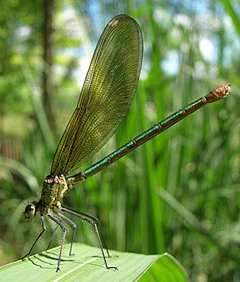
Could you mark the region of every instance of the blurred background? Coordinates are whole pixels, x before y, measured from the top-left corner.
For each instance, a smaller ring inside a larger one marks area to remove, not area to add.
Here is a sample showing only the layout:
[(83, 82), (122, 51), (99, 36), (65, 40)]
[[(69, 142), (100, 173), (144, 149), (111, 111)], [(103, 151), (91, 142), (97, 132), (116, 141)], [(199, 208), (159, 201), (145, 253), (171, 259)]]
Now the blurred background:
[[(144, 39), (144, 58), (139, 86), (130, 112), (112, 139), (85, 167), (90, 165), (173, 112), (225, 82), (232, 84), (232, 94), (229, 98), (207, 106), (128, 155), (100, 173), (81, 183), (64, 198), (64, 204), (99, 218), (108, 247), (115, 250), (150, 254), (170, 253), (185, 267), (192, 281), (240, 281), (240, 223), (239, 219), (240, 209), (240, 55), (240, 4), (238, 0), (204, 1), (163, 1), (129, 0), (121, 1), (41, 0), (31, 1), (10, 0), (0, 2), (0, 221), (0, 264), (5, 264), (18, 259), (28, 251), (41, 229), (39, 216), (31, 223), (25, 222), (23, 213), (25, 205), (33, 199), (39, 200), (42, 181), (49, 174), (52, 160), (57, 144), (74, 109), (97, 41), (108, 21), (117, 14), (125, 13), (133, 17), (142, 28)], [(92, 245), (98, 245), (94, 233), (87, 224), (78, 222), (76, 241)], [(34, 248), (35, 253), (45, 250), (54, 226), (47, 221), (48, 231)], [(62, 233), (60, 229), (51, 246), (59, 245)], [(71, 232), (70, 227), (67, 241), (70, 242)], [(68, 255), (68, 248), (63, 250)]]

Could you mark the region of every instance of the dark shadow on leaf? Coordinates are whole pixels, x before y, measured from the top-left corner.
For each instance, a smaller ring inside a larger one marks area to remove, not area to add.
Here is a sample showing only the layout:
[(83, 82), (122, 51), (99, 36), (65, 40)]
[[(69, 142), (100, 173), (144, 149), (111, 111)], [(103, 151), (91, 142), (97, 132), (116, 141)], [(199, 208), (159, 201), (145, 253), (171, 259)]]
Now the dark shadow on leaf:
[[(32, 264), (40, 268), (45, 269), (53, 269), (56, 267), (52, 264), (47, 262), (40, 259), (39, 258), (34, 256), (34, 258), (39, 260), (41, 263), (42, 264), (38, 263), (35, 263), (37, 262), (32, 259), (33, 258), (28, 258), (29, 262), (30, 260)], [(41, 265), (44, 263), (50, 265), (52, 266), (50, 267), (45, 265)]]
[[(97, 256), (97, 255), (95, 256), (87, 256), (86, 258), (90, 259), (91, 258), (97, 258), (102, 259), (102, 265), (96, 264), (92, 262), (89, 263), (89, 265), (92, 265), (98, 267), (105, 268), (106, 270), (110, 270), (106, 268), (104, 261), (102, 256)], [(112, 267), (111, 263), (109, 266), (109, 262), (108, 259), (114, 258), (118, 258), (117, 254), (116, 256), (114, 256), (106, 257), (106, 258), (108, 262), (108, 266)]]
[[(58, 255), (57, 255), (54, 253), (42, 253), (38, 255), (49, 259), (51, 259), (57, 261), (58, 261)], [(76, 260), (72, 259), (71, 260), (71, 256), (66, 258), (61, 257), (61, 262), (64, 261), (69, 261), (73, 262)]]

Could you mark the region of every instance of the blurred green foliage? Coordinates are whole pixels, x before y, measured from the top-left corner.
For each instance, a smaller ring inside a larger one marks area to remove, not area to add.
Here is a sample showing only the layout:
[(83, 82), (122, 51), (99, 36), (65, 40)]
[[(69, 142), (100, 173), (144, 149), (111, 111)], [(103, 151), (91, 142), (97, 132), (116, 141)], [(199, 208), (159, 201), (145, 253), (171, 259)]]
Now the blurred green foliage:
[[(58, 141), (76, 104), (84, 76), (82, 70), (87, 70), (86, 56), (91, 57), (93, 48), (105, 25), (115, 14), (126, 13), (138, 20), (144, 35), (144, 59), (141, 79), (132, 108), (114, 137), (88, 165), (99, 159), (174, 111), (225, 82), (232, 84), (232, 95), (228, 99), (206, 107), (128, 155), (115, 164), (77, 186), (64, 200), (64, 204), (98, 217), (102, 224), (108, 247), (121, 251), (131, 251), (148, 254), (160, 254), (166, 251), (174, 256), (186, 269), (192, 281), (238, 281), (240, 277), (240, 257), (239, 253), (240, 231), (239, 217), (240, 165), (240, 106), (240, 10), (238, 1), (143, 1), (72, 1), (56, 2), (54, 14), (54, 64), (53, 68), (55, 87), (54, 91), (57, 129), (51, 133), (42, 105), (41, 90), (43, 64), (42, 57), (43, 48), (41, 30), (43, 22), (42, 1), (27, 1), (11, 0), (0, 5), (0, 61), (0, 148), (1, 152), (0, 163), (0, 241), (1, 263), (5, 263), (26, 253), (41, 229), (39, 218), (30, 224), (26, 223), (23, 216), (24, 205), (33, 199), (38, 199), (42, 182), (50, 170), (51, 162)], [(76, 241), (83, 241), (90, 244), (96, 244), (96, 240), (85, 223), (78, 226)], [(49, 230), (35, 247), (35, 253), (45, 249), (53, 227), (49, 222)], [(62, 234), (59, 229), (59, 237), (53, 244), (58, 244)]]

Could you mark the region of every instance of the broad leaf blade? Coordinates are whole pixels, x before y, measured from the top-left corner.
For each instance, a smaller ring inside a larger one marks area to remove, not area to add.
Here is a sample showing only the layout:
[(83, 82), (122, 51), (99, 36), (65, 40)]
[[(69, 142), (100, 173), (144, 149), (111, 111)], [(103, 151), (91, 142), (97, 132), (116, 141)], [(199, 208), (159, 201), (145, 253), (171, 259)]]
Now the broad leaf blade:
[(166, 254), (160, 256), (160, 258), (155, 261), (151, 267), (149, 269), (139, 280), (141, 282), (161, 281), (164, 282), (184, 282), (188, 281), (188, 276), (185, 270), (184, 269), (177, 260), (170, 255), (166, 253)]
[[(113, 251), (111, 253), (112, 257), (107, 259), (109, 266), (118, 266), (118, 271), (108, 270), (105, 267), (102, 257), (97, 255), (99, 254), (99, 249), (76, 243), (74, 245), (74, 256), (67, 256), (69, 245), (65, 245), (64, 252), (61, 263), (61, 271), (56, 273), (57, 260), (59, 252), (59, 247), (53, 249), (31, 257), (23, 261), (18, 261), (2, 267), (0, 270), (1, 281), (19, 281), (19, 276), (24, 282), (31, 281), (88, 281), (137, 281), (144, 274), (142, 279), (146, 279), (148, 272), (154, 273), (155, 277), (159, 277), (159, 279), (154, 281), (188, 281), (183, 279), (184, 274), (179, 266), (169, 255), (145, 255), (130, 253), (125, 253)], [(180, 280), (163, 280), (171, 276), (165, 274), (168, 272), (172, 272), (172, 277), (181, 278)], [(143, 282), (148, 280), (139, 280)]]

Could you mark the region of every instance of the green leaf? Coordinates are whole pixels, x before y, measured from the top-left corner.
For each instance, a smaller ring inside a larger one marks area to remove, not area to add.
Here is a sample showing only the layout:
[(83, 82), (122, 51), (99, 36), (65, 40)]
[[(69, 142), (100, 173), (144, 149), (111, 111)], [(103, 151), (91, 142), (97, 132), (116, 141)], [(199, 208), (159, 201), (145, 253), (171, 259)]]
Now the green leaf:
[(170, 255), (166, 253), (162, 255), (161, 255), (139, 280), (141, 282), (145, 282), (145, 281), (149, 282), (153, 281), (170, 282), (181, 282), (188, 281), (188, 276), (185, 270), (184, 269), (177, 260)]
[(103, 259), (99, 254), (99, 249), (82, 244), (74, 243), (74, 255), (68, 257), (69, 244), (64, 246), (63, 254), (60, 267), (62, 271), (56, 272), (59, 251), (59, 247), (55, 248), (43, 253), (32, 256), (27, 259), (18, 261), (4, 266), (0, 268), (0, 273), (1, 281), (19, 281), (20, 276), (22, 281), (70, 281), (96, 281), (136, 281), (140, 279), (140, 281), (187, 281), (187, 276), (185, 272), (178, 262), (168, 254), (158, 255), (146, 255), (130, 253), (125, 253), (113, 251), (111, 253), (112, 257), (107, 259), (109, 266), (117, 266), (119, 271), (106, 270)]

